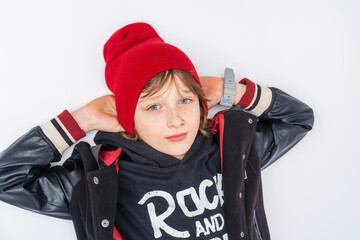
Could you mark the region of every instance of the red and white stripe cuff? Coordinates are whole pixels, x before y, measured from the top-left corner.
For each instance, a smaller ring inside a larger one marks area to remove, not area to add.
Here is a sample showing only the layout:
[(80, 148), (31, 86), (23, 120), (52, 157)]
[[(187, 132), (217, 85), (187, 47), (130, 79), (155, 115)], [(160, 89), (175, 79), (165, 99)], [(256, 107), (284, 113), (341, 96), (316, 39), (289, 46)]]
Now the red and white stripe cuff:
[(245, 84), (246, 86), (246, 91), (240, 100), (237, 105), (239, 105), (246, 111), (258, 117), (269, 108), (272, 98), (272, 92), (269, 88), (258, 85), (246, 78), (245, 78), (240, 81), (241, 84)]
[(77, 141), (87, 135), (79, 126), (72, 116), (68, 111), (69, 110), (64, 110), (62, 113), (48, 122), (40, 126), (45, 135), (47, 136), (61, 154), (69, 147)]

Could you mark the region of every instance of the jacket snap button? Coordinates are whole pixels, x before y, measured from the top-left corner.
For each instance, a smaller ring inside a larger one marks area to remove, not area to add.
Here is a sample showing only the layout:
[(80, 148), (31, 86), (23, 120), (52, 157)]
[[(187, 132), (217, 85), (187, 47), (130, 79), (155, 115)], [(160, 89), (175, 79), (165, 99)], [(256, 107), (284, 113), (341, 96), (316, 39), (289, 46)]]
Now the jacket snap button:
[(104, 219), (104, 221), (103, 219), (101, 223), (102, 227), (104, 227), (105, 228), (109, 226), (109, 221), (106, 219)]
[(96, 177), (94, 177), (93, 180), (95, 184), (98, 184), (99, 182), (98, 178)]
[(244, 232), (241, 232), (240, 235), (243, 239), (244, 236)]
[(242, 197), (242, 193), (240, 191), (239, 196), (241, 199)]
[(244, 153), (242, 157), (243, 159), (244, 161), (246, 157), (246, 156)]
[(253, 122), (254, 121), (250, 118), (249, 117), (248, 121), (251, 125)]

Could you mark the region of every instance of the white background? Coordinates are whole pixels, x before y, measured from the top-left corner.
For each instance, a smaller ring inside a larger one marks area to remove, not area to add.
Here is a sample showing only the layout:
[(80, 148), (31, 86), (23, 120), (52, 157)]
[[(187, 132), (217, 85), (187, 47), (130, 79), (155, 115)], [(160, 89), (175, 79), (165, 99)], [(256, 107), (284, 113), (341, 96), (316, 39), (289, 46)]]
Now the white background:
[[(260, 0), (216, 1), (205, 0), (159, 1), (132, 0), (124, 1), (94, 0), (76, 1), (0, 0), (0, 134), (0, 151), (4, 150), (19, 137), (35, 126), (46, 122), (66, 109), (73, 111), (95, 98), (110, 93), (105, 84), (102, 51), (103, 45), (114, 31), (130, 22), (143, 21), (150, 23), (164, 40), (182, 49), (192, 60), (200, 76), (208, 75), (222, 77), (225, 67), (233, 67), (237, 80), (246, 77), (261, 85), (277, 87), (307, 103), (315, 112), (315, 128), (295, 147), (272, 166), (263, 171), (263, 183), (266, 213), (272, 237), (276, 240), (331, 239), (358, 239), (360, 232), (359, 182), (360, 112), (359, 82), (360, 78), (360, 22), (358, 1), (274, 0), (270, 1)], [(71, 221), (61, 220), (37, 214), (0, 202), (0, 240), (22, 239), (37, 240), (76, 239)], [(72, 152), (71, 148), (64, 153), (64, 159)], [(94, 131), (88, 134), (90, 138), (94, 136)]]

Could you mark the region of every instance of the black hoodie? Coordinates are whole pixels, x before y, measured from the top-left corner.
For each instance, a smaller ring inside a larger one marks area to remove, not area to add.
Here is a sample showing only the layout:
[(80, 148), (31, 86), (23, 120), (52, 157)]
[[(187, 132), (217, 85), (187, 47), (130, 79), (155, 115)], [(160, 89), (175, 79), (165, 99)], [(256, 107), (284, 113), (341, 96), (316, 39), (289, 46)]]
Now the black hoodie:
[(125, 239), (227, 239), (224, 217), (222, 182), (222, 176), (220, 172), (220, 152), (218, 144), (213, 141), (213, 136), (205, 137), (199, 133), (191, 147), (182, 160), (160, 152), (143, 142), (130, 141), (118, 134), (99, 132), (95, 139), (96, 144), (108, 144), (119, 147), (123, 150), (119, 163), (117, 211), (115, 225)]

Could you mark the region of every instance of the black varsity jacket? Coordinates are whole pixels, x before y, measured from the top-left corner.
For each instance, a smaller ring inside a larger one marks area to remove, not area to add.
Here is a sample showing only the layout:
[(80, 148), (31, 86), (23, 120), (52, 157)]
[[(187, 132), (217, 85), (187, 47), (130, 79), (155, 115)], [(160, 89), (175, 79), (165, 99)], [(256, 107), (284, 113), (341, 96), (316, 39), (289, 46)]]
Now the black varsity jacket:
[[(78, 239), (114, 239), (114, 209), (116, 202), (116, 193), (113, 178), (117, 176), (115, 163), (108, 166), (100, 163), (97, 154), (101, 146), (90, 147), (86, 142), (80, 142), (74, 149), (71, 156), (62, 165), (52, 166), (52, 162), (60, 161), (61, 153), (58, 146), (48, 137), (43, 128), (36, 126), (18, 139), (0, 154), (0, 200), (28, 210), (55, 217), (73, 220)], [(223, 184), (225, 203), (225, 217), (229, 239), (270, 239), (263, 203), (261, 180), (261, 170), (269, 166), (299, 142), (313, 126), (314, 118), (312, 109), (301, 101), (276, 88), (262, 89), (267, 92), (269, 99), (266, 107), (260, 105), (250, 110), (237, 107), (221, 113), (213, 118), (213, 131), (220, 147), (223, 166)], [(96, 161), (90, 163), (89, 171), (84, 171), (83, 161), (91, 159)], [(93, 184), (95, 176), (99, 182), (108, 184)]]

